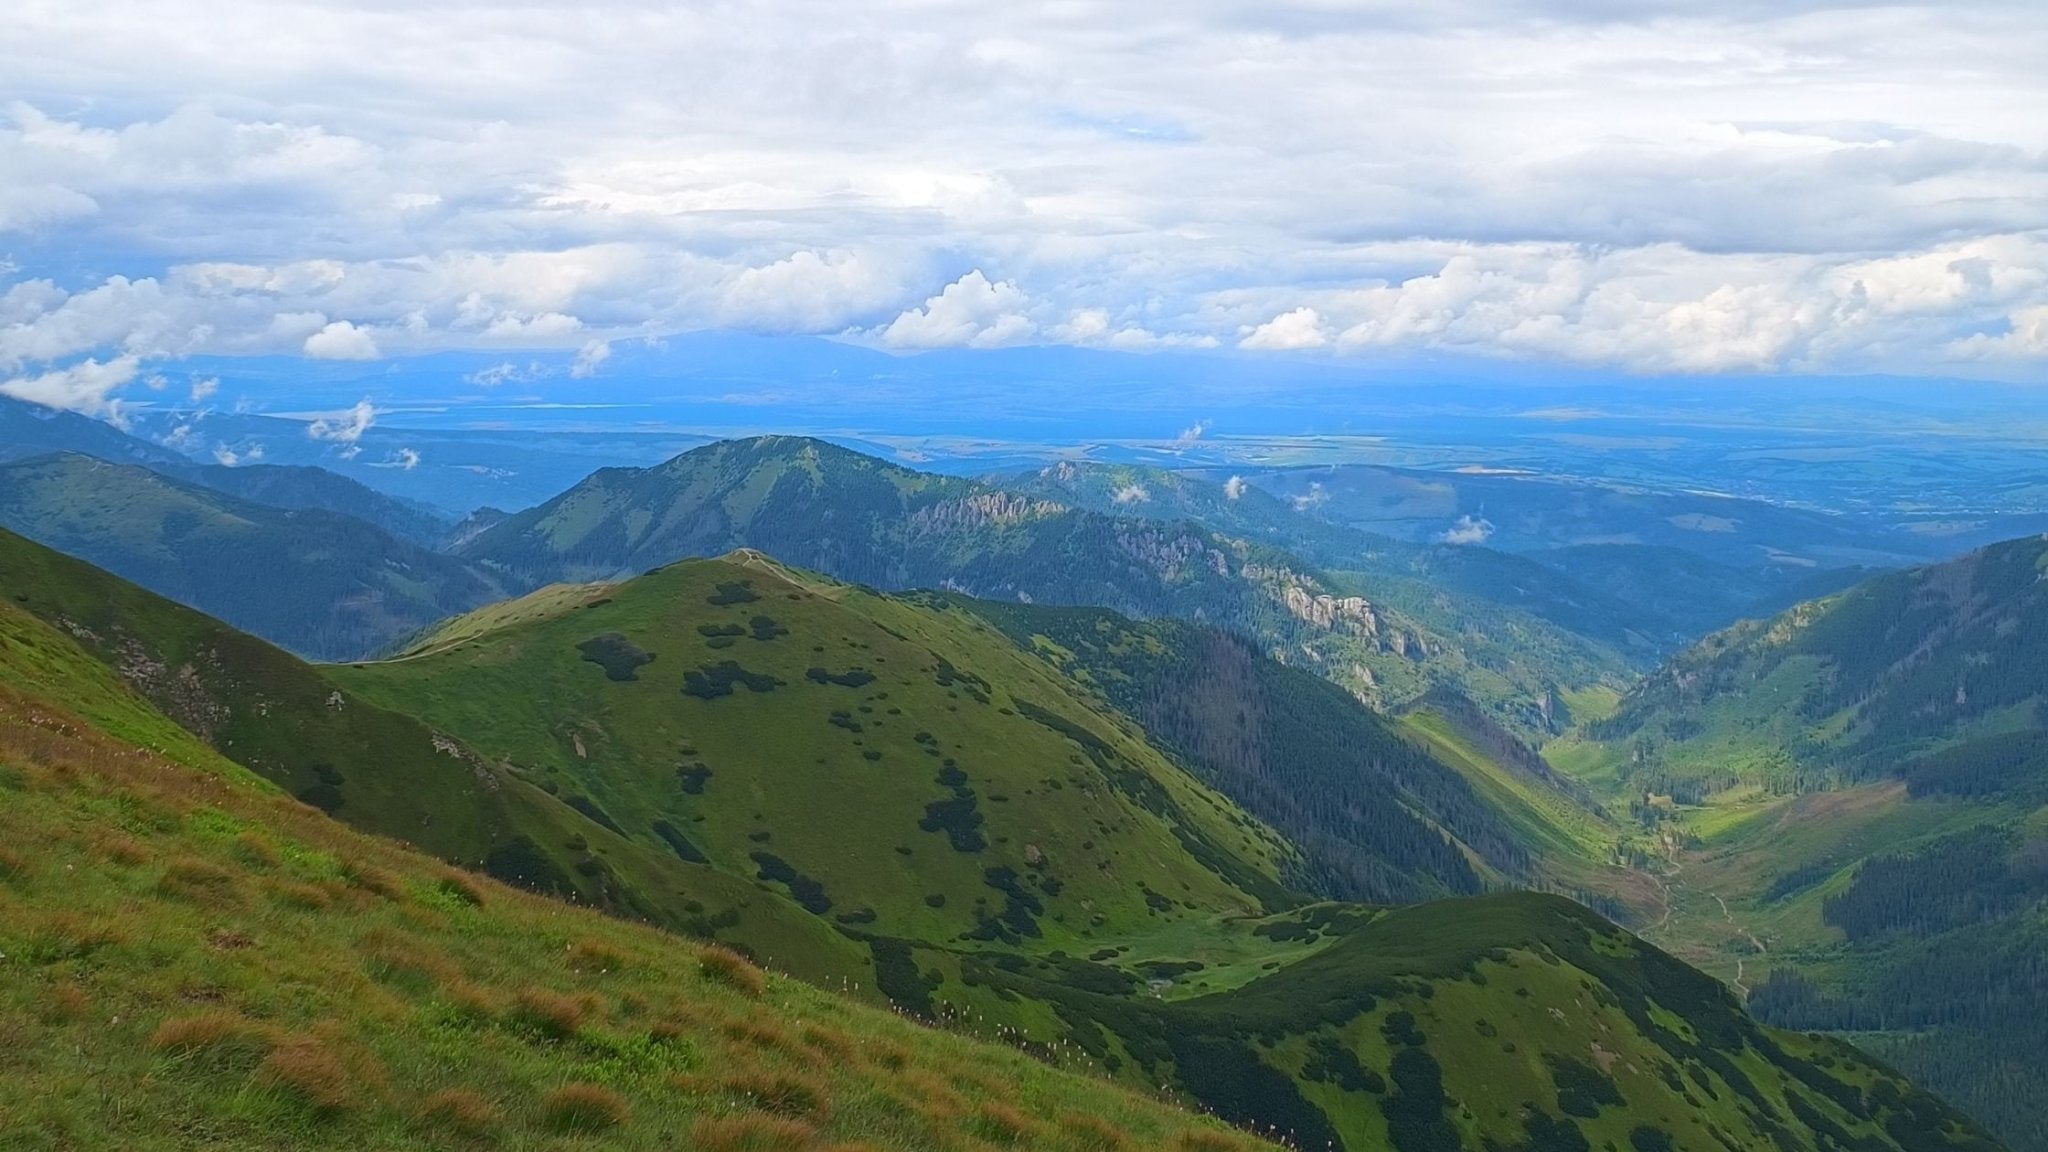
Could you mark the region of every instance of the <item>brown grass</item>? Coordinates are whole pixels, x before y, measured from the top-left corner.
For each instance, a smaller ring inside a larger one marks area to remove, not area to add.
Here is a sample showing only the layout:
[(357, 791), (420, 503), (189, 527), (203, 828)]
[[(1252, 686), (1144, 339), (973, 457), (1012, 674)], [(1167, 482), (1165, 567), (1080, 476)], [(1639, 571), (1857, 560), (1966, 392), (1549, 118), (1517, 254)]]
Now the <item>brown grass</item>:
[(41, 1014), (46, 1023), (57, 1024), (74, 1022), (84, 1018), (91, 1012), (91, 1001), (85, 990), (74, 982), (67, 980), (51, 986), (45, 999)]
[(829, 1092), (823, 1084), (815, 1080), (788, 1074), (748, 1072), (727, 1077), (722, 1084), (723, 1090), (753, 1109), (795, 1119), (823, 1119), (829, 1112)]
[(440, 891), (472, 907), (481, 906), (485, 901), (484, 887), (474, 878), (465, 873), (451, 870), (442, 874), (438, 880), (437, 887)]
[(153, 1050), (171, 1057), (218, 1067), (253, 1067), (269, 1054), (272, 1040), (267, 1030), (236, 1013), (217, 1010), (164, 1020), (151, 1036), (150, 1045)]
[(565, 1040), (573, 1037), (581, 1030), (589, 1005), (587, 999), (558, 994), (542, 988), (530, 987), (519, 994), (503, 1019), (509, 1028), (547, 1040)]
[(501, 1122), (501, 1114), (493, 1104), (478, 1093), (468, 1089), (453, 1088), (437, 1091), (422, 1102), (415, 1118), (419, 1126), (439, 1129), (472, 1138), (482, 1138), (494, 1132)]
[(751, 997), (758, 997), (765, 989), (765, 973), (737, 952), (719, 945), (712, 945), (703, 949), (700, 958), (700, 971), (706, 979), (723, 984)]
[(910, 1065), (912, 1058), (911, 1050), (900, 1044), (888, 1040), (865, 1045), (864, 1051), (869, 1061), (877, 1067), (892, 1071), (901, 1071)]
[(253, 867), (264, 868), (276, 868), (281, 862), (278, 850), (268, 838), (252, 830), (242, 832), (235, 841), (233, 853), (238, 860)]
[(136, 867), (147, 862), (150, 854), (145, 846), (134, 838), (124, 834), (114, 833), (103, 837), (96, 844), (98, 851), (110, 861), (129, 867)]
[(298, 1035), (282, 1040), (261, 1063), (256, 1077), (259, 1082), (280, 1090), (316, 1112), (333, 1113), (349, 1109), (355, 1095), (351, 1070), (329, 1041), (311, 1035)]
[(630, 1120), (630, 1108), (624, 1097), (609, 1088), (589, 1083), (571, 1083), (553, 1091), (544, 1100), (542, 1106), (543, 1121), (548, 1128), (560, 1132), (595, 1132), (624, 1125)]
[(1080, 1148), (1105, 1152), (1123, 1147), (1125, 1141), (1124, 1132), (1098, 1117), (1081, 1113), (1067, 1112), (1058, 1119), (1059, 1127), (1071, 1143)]
[(163, 896), (207, 904), (217, 904), (232, 901), (236, 895), (236, 877), (230, 871), (208, 861), (192, 856), (182, 856), (170, 861), (157, 885), (157, 891)]
[(402, 880), (393, 873), (358, 860), (346, 859), (341, 863), (341, 874), (349, 884), (389, 900), (402, 902), (405, 898), (405, 888)]
[(1014, 1108), (1002, 1103), (993, 1101), (981, 1104), (967, 1125), (976, 1136), (990, 1143), (1001, 1145), (1014, 1145), (1024, 1142), (1030, 1134), (1033, 1125), (1029, 1118)]
[(1246, 1146), (1242, 1139), (1226, 1133), (1210, 1130), (1193, 1129), (1184, 1131), (1179, 1135), (1175, 1147), (1183, 1152), (1243, 1152)]
[(28, 861), (18, 853), (0, 846), (0, 880), (12, 880), (26, 875), (28, 868)]
[(587, 938), (573, 943), (567, 947), (567, 962), (570, 969), (581, 974), (600, 974), (619, 971), (627, 966), (628, 958), (622, 951), (604, 942)]
[(271, 896), (284, 905), (308, 911), (321, 911), (332, 905), (332, 896), (324, 889), (314, 885), (289, 881), (279, 881), (268, 885)]
[(817, 1141), (817, 1131), (809, 1124), (793, 1119), (756, 1114), (727, 1117), (705, 1117), (694, 1124), (691, 1135), (692, 1146), (700, 1152), (807, 1152)]

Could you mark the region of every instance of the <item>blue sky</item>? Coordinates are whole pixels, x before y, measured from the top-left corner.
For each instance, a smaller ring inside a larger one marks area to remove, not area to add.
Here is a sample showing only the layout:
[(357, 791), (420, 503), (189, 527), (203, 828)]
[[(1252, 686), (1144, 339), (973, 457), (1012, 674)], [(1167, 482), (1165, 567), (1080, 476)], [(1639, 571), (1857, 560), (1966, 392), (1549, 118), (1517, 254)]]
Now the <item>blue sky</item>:
[[(262, 403), (290, 407), (288, 364), (366, 368), (461, 352), (467, 374), (547, 365), (550, 400), (622, 373), (666, 341), (706, 331), (821, 336), (902, 355), (952, 348), (1002, 356), (1045, 345), (1258, 363), (1313, 363), (1342, 377), (1456, 362), (1537, 374), (1705, 378), (1773, 374), (2048, 380), (2048, 19), (2038, 2), (1933, 4), (1445, 3), (761, 3), (321, 3), (310, 0), (21, 0), (0, 35), (0, 392), (94, 412), (140, 402), (231, 403), (241, 362), (270, 380)], [(424, 368), (384, 377), (446, 388)]]

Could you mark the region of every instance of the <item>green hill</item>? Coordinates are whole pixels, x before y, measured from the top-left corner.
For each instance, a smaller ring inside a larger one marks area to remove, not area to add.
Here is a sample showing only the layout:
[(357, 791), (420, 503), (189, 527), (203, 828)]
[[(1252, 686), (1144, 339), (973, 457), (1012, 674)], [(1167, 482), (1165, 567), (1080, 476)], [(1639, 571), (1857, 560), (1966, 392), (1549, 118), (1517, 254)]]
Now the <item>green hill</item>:
[[(407, 658), (359, 669), (316, 669), (47, 549), (0, 536), (0, 679), (5, 838), (1, 952), (6, 1109), (30, 1117), (40, 1145), (435, 1143), (413, 1125), (475, 1119), (509, 1146), (602, 1146), (607, 1137), (552, 1131), (627, 1116), (612, 1142), (711, 1148), (825, 1147), (838, 1140), (907, 1148), (1170, 1146), (1194, 1121), (1041, 1066), (1087, 1071), (1293, 1135), (1299, 1145), (1443, 1152), (1453, 1148), (1909, 1149), (1994, 1147), (1957, 1115), (1843, 1044), (1758, 1028), (1719, 985), (1563, 899), (1514, 893), (1393, 910), (1293, 902), (1278, 882), (1288, 848), (978, 616), (805, 578), (766, 562), (683, 564), (612, 590), (558, 590), (459, 622)], [(513, 893), (349, 833), (219, 759), (222, 752), (283, 778), (285, 752), (325, 759), (339, 818), (407, 824), (455, 859), (494, 844), (483, 863), (507, 877), (733, 941), (857, 998), (884, 998), (941, 1031), (912, 1030), (784, 982), (754, 1000), (744, 964), (632, 926)], [(1039, 1058), (1027, 1069), (939, 1032), (995, 1039)], [(640, 822), (715, 804), (715, 821)], [(465, 804), (499, 815), (458, 838)], [(1066, 1114), (1093, 1114), (1129, 1134), (1116, 1138)]]
[(625, 577), (677, 559), (753, 547), (794, 565), (886, 589), (945, 588), (989, 599), (1107, 607), (1130, 616), (1200, 619), (1233, 628), (1373, 701), (1391, 704), (1414, 698), (1436, 683), (1451, 683), (1531, 733), (1551, 731), (1560, 693), (1626, 682), (1627, 664), (1612, 652), (1521, 615), (1497, 629), (1447, 620), (1439, 630), (1383, 602), (1370, 579), (1329, 574), (1291, 553), (1179, 521), (1112, 516), (952, 477), (916, 472), (811, 439), (768, 437), (709, 445), (650, 469), (606, 469), (550, 502), (507, 518), (457, 549), (516, 586)]
[(1204, 1118), (997, 1046), (937, 1031), (755, 967), (732, 953), (508, 888), (335, 823), (197, 744), (72, 641), (7, 599), (0, 606), (0, 982), (0, 1146), (10, 1149), (417, 1148), (788, 1150), (1039, 1148), (1080, 1152), (1125, 1147), (1217, 1152), (1267, 1146)]
[(233, 467), (215, 465), (165, 470), (211, 489), (274, 508), (323, 510), (353, 517), (399, 538), (430, 549), (437, 548), (455, 525), (427, 507), (381, 493), (359, 482), (326, 469), (307, 466), (246, 464)]
[(1688, 959), (1755, 988), (1752, 1003), (1764, 1017), (1794, 1026), (1851, 1031), (1992, 1123), (2019, 1148), (2048, 1149), (2048, 1074), (2036, 1021), (2048, 1013), (2048, 981), (2039, 973), (2039, 943), (2048, 937), (2048, 887), (2039, 864), (2048, 854), (2048, 739), (2041, 660), (2048, 649), (2048, 541), (2028, 537), (1942, 564), (1882, 575), (1840, 593), (1706, 638), (1626, 696), (1616, 714), (1551, 747), (1552, 762), (1618, 801), (1626, 800), (1665, 853), (1665, 918), (1650, 934)]
[(453, 613), (499, 597), (495, 583), (471, 567), (356, 518), (320, 508), (289, 509), (270, 506), (129, 465), (69, 453), (0, 465), (0, 525), (84, 559), (302, 654), (327, 659), (361, 656)]

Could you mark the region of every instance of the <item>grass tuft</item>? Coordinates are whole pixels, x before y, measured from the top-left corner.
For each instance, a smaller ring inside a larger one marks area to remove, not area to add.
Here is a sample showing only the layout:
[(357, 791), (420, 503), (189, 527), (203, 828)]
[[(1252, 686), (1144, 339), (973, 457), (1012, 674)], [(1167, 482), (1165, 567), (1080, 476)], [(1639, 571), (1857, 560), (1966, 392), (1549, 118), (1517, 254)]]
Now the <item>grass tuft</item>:
[(477, 1092), (468, 1089), (452, 1088), (438, 1091), (428, 1097), (419, 1107), (415, 1118), (417, 1125), (476, 1139), (486, 1137), (495, 1132), (501, 1121), (501, 1115), (497, 1107)]
[(784, 1073), (765, 1074), (749, 1072), (727, 1077), (722, 1084), (723, 1089), (754, 1109), (793, 1119), (823, 1119), (829, 1112), (828, 1093), (824, 1086), (813, 1080)]
[(543, 1040), (558, 1041), (573, 1038), (581, 1029), (587, 1009), (587, 1002), (581, 998), (562, 995), (534, 986), (521, 992), (505, 1015), (505, 1024), (514, 1030)]
[(212, 1011), (164, 1020), (152, 1034), (149, 1047), (161, 1054), (215, 1068), (254, 1067), (268, 1055), (272, 1042), (266, 1029), (233, 1012)]
[(1061, 1114), (1058, 1123), (1062, 1132), (1070, 1143), (1076, 1147), (1094, 1152), (1106, 1152), (1123, 1147), (1125, 1140), (1124, 1133), (1113, 1125), (1095, 1116), (1074, 1112)]
[(1022, 1144), (1029, 1137), (1032, 1125), (1026, 1116), (1014, 1108), (999, 1102), (992, 1101), (981, 1104), (970, 1120), (968, 1126), (974, 1135), (987, 1142), (1004, 1146)]
[(787, 1118), (755, 1114), (726, 1117), (705, 1117), (695, 1124), (691, 1132), (692, 1146), (700, 1152), (807, 1152), (817, 1141), (817, 1131), (807, 1123)]
[(232, 901), (236, 893), (236, 879), (233, 873), (204, 859), (191, 856), (181, 856), (169, 862), (156, 887), (160, 895), (209, 905)]
[(352, 1104), (352, 1076), (347, 1065), (324, 1040), (313, 1036), (300, 1035), (287, 1038), (271, 1050), (258, 1069), (257, 1080), (286, 1094), (317, 1113), (332, 1114), (347, 1110)]
[(703, 949), (700, 958), (700, 971), (706, 979), (723, 984), (751, 997), (758, 997), (764, 992), (766, 984), (765, 973), (737, 952), (720, 945), (711, 945)]
[(565, 1133), (589, 1133), (624, 1126), (630, 1120), (630, 1109), (625, 1098), (611, 1089), (591, 1083), (571, 1083), (554, 1090), (543, 1100), (542, 1113), (544, 1126), (554, 1131)]
[(616, 947), (601, 941), (586, 938), (575, 942), (567, 947), (567, 961), (570, 969), (581, 974), (603, 974), (623, 970), (628, 964), (628, 956)]

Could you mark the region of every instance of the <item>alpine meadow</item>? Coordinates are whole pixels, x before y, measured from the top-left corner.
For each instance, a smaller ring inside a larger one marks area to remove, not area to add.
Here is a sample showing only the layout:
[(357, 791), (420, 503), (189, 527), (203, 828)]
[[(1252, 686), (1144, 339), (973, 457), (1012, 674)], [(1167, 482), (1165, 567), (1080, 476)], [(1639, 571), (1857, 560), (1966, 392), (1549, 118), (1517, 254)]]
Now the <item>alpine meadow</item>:
[(0, 41), (0, 1152), (612, 1152), (2048, 1152), (2048, 32), (2038, 3), (1603, 6), (1574, 0), (745, 4), (84, 0), (11, 11)]

